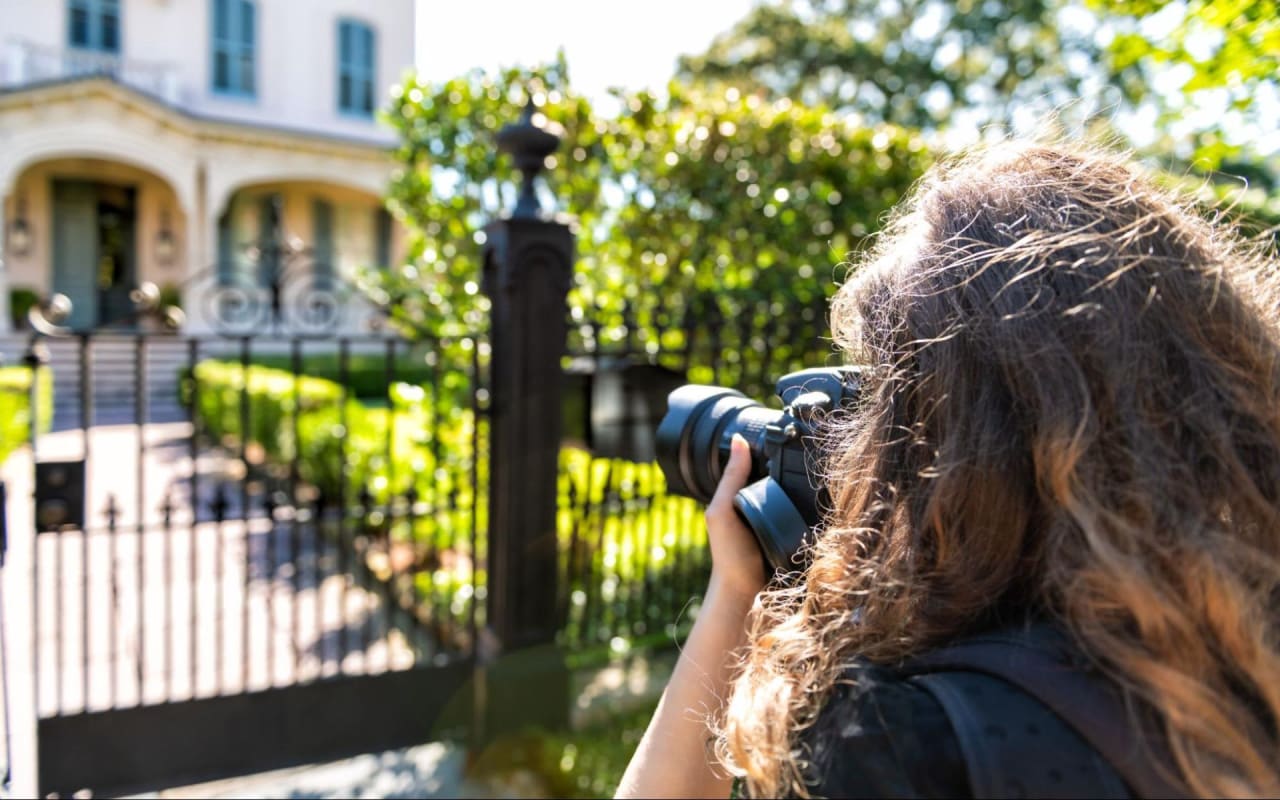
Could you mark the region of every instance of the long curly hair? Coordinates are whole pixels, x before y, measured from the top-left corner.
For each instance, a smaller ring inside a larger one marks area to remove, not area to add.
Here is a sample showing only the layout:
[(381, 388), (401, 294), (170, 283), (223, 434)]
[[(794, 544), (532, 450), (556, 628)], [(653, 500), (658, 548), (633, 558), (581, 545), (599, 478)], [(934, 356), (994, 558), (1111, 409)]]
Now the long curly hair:
[(836, 680), (859, 660), (889, 665), (966, 633), (1030, 615), (1054, 621), (1073, 637), (1083, 654), (1121, 688), (1132, 712), (1154, 727), (1178, 774), (1169, 776), (1200, 796), (1280, 796), (1280, 298), (1273, 255), (1148, 178), (1124, 156), (1079, 147), (1006, 143), (941, 164), (924, 178), (834, 298), (833, 335), (853, 362), (868, 365), (863, 403), (841, 423), (828, 449), (827, 479), (833, 505), (800, 587), (773, 587), (761, 596), (716, 744), (721, 758), (755, 796), (806, 795), (806, 757), (796, 735), (813, 722)]

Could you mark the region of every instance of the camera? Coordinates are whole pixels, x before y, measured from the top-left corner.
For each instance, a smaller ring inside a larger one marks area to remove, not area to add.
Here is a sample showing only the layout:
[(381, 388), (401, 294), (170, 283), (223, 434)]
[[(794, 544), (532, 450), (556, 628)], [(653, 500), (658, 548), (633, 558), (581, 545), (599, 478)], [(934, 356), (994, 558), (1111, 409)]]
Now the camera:
[(669, 394), (667, 412), (656, 432), (656, 455), (671, 493), (709, 503), (728, 462), (732, 435), (741, 434), (749, 445), (752, 460), (749, 482), (734, 498), (734, 507), (756, 537), (770, 574), (784, 574), (802, 568), (796, 558), (826, 510), (827, 495), (815, 478), (822, 455), (823, 424), (833, 410), (851, 408), (858, 398), (862, 376), (858, 367), (807, 369), (786, 374), (777, 381), (776, 393), (785, 407), (779, 411), (765, 406), (730, 388), (693, 384), (682, 386)]

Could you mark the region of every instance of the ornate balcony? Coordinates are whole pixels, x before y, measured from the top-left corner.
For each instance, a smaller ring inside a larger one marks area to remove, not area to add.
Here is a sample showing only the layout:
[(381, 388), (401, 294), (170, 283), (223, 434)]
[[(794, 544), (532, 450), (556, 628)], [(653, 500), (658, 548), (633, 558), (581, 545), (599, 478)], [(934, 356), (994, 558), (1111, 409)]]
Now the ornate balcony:
[(173, 64), (126, 59), (114, 54), (86, 50), (54, 48), (19, 40), (8, 40), (0, 47), (0, 88), (12, 89), (28, 85), (92, 76), (106, 76), (172, 105), (179, 106), (185, 105), (187, 100), (177, 66)]

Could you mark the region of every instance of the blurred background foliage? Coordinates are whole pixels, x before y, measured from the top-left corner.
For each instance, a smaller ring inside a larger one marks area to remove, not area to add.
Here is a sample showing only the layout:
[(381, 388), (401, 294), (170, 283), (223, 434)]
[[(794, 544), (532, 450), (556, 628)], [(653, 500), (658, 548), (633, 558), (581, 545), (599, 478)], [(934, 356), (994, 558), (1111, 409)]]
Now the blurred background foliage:
[(1085, 71), (1080, 64), (1098, 62), (1100, 47), (1083, 31), (1056, 23), (1056, 0), (960, 0), (946, 3), (933, 0), (797, 0), (758, 6), (713, 42), (706, 52), (681, 58), (677, 73), (681, 80), (756, 87), (771, 97), (786, 97), (810, 105), (826, 105), (871, 123), (883, 121), (925, 129), (943, 128), (960, 111), (981, 123), (1010, 119), (1016, 108), (1034, 103), (1065, 103), (1077, 96)]
[(488, 301), (478, 291), (482, 225), (513, 205), (516, 182), (509, 159), (495, 149), (495, 131), (516, 119), (529, 94), (564, 139), (551, 159), (542, 205), (575, 217), (580, 241), (571, 305), (597, 315), (627, 307), (640, 325), (659, 325), (647, 305), (670, 315), (713, 294), (728, 315), (763, 298), (790, 297), (802, 303), (831, 294), (841, 277), (839, 264), (859, 249), (930, 162), (958, 140), (996, 137), (1054, 119), (1062, 130), (1132, 145), (1139, 154), (1250, 220), (1250, 230), (1274, 238), (1280, 214), (1276, 132), (1280, 31), (1275, 0), (1183, 0), (1179, 2), (1078, 0), (788, 0), (760, 4), (699, 53), (683, 57), (664, 92), (615, 90), (608, 114), (573, 90), (564, 54), (549, 64), (470, 72), (444, 81), (407, 75), (383, 115), (400, 134), (399, 163), (387, 203), (411, 233), (405, 262), (364, 273), (362, 287), (411, 336), (462, 337), (482, 326)]

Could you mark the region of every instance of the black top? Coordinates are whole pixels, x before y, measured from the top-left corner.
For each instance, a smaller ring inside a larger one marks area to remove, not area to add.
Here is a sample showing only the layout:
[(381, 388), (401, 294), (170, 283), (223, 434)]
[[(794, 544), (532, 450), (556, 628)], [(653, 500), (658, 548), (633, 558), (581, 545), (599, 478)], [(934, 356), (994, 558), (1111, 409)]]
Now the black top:
[(967, 797), (970, 793), (965, 762), (955, 734), (942, 707), (927, 690), (882, 667), (867, 666), (857, 669), (856, 682), (842, 679), (832, 691), (815, 723), (801, 735), (799, 745), (809, 753), (806, 777), (812, 797), (843, 798), (926, 798)]
[[(814, 724), (800, 735), (799, 746), (808, 754), (805, 775), (812, 798), (961, 798), (974, 796), (969, 766), (952, 721), (932, 692), (917, 681), (882, 667), (859, 665), (836, 684)], [(980, 759), (981, 779), (994, 796), (1059, 798), (1088, 797), (1131, 798), (1132, 794), (1112, 767), (1080, 736), (1046, 706), (1016, 686), (989, 675), (961, 671), (948, 680), (951, 687), (968, 695), (978, 719), (970, 728), (986, 758)]]

